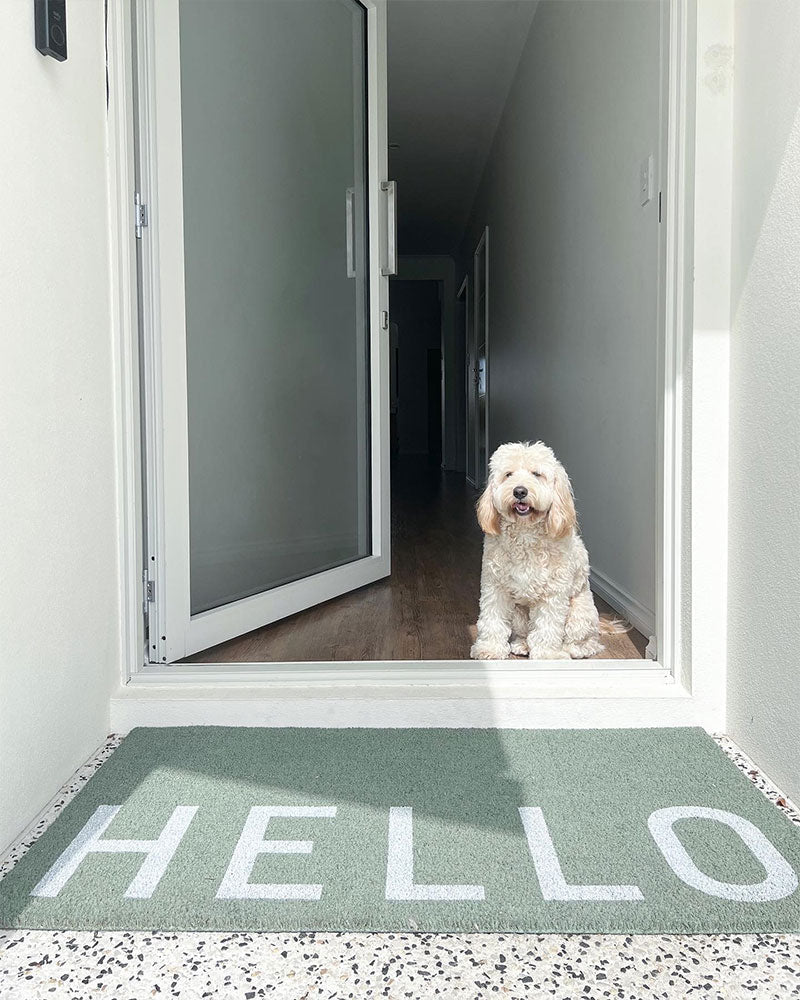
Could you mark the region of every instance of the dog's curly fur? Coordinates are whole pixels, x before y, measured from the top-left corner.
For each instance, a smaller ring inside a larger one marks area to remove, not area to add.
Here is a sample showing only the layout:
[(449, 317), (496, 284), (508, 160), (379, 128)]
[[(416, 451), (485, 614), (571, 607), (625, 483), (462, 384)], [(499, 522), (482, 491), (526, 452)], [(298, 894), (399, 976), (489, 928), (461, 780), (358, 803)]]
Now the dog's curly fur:
[(544, 660), (588, 657), (603, 650), (599, 638), (601, 631), (618, 631), (612, 626), (603, 629), (589, 587), (589, 556), (578, 532), (573, 492), (567, 473), (550, 448), (541, 442), (520, 442), (501, 445), (491, 457), (487, 487), (477, 503), (478, 522), (485, 534), (481, 578), (480, 613), (471, 656), (476, 659), (506, 659), (511, 653)]

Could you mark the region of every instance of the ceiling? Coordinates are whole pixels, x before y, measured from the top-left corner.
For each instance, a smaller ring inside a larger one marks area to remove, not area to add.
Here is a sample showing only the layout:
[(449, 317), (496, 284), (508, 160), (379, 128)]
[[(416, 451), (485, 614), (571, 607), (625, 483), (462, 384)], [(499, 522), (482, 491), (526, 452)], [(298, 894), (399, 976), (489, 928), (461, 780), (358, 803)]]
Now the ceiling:
[(398, 238), (400, 253), (453, 253), (458, 247), (537, 5), (536, 0), (388, 0), (388, 104), (390, 177), (398, 182)]

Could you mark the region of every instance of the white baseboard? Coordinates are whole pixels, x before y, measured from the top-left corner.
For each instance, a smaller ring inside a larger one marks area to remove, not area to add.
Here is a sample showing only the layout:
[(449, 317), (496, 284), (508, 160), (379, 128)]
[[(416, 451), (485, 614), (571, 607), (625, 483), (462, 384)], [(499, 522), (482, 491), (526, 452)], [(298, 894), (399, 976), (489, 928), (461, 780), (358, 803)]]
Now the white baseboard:
[(648, 638), (656, 633), (655, 612), (643, 605), (624, 589), (620, 587), (598, 570), (592, 569), (590, 575), (590, 583), (591, 589), (623, 616), (643, 635)]

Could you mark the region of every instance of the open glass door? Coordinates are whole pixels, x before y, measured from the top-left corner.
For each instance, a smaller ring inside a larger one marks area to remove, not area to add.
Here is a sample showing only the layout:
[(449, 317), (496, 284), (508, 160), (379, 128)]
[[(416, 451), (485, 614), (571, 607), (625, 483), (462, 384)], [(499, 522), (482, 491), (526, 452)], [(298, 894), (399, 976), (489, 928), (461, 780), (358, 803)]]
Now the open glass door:
[(154, 600), (150, 606), (148, 652), (152, 661), (173, 661), (381, 578), (389, 573), (388, 346), (388, 275), (393, 267), (393, 186), (386, 185), (385, 12), (382, 2), (341, 0), (138, 0), (137, 37), (140, 199), (148, 207), (140, 254), (148, 504), (148, 564)]

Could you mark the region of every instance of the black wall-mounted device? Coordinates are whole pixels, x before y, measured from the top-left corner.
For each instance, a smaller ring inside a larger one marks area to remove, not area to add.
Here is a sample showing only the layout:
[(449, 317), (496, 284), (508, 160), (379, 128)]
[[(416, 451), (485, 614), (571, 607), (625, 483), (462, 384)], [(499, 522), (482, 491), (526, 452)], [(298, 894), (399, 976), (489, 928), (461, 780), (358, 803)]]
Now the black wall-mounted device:
[(65, 61), (67, 57), (66, 14), (66, 0), (34, 0), (35, 28), (35, 44), (38, 51), (45, 55), (49, 55), (60, 61)]

